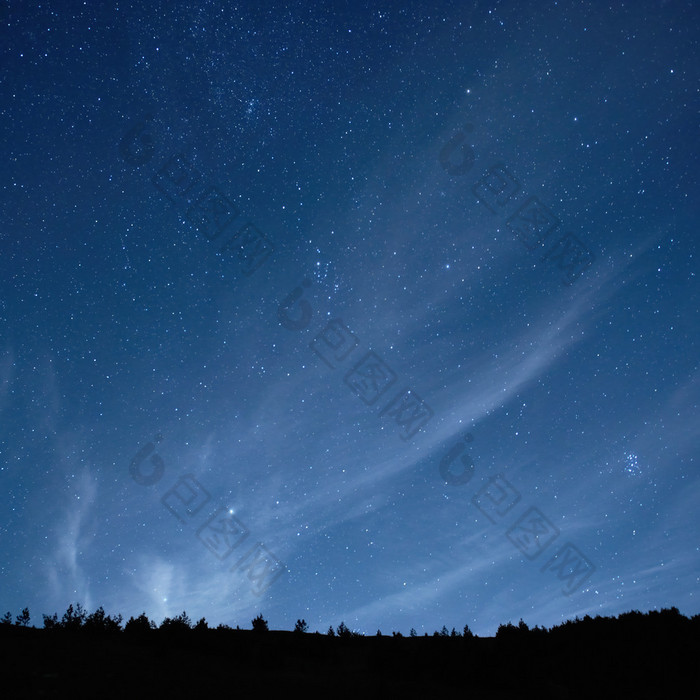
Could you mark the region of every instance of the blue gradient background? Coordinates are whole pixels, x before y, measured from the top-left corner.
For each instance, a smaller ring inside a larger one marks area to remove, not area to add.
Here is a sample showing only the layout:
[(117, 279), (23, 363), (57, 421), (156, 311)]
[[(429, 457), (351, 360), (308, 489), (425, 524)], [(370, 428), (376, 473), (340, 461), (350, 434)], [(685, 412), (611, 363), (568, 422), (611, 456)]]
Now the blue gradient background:
[[(0, 9), (0, 140), (3, 166), (0, 189), (0, 607), (15, 612), (28, 605), (33, 623), (73, 602), (157, 620), (181, 612), (244, 628), (261, 611), (273, 629), (292, 629), (298, 617), (320, 632), (341, 621), (364, 633), (464, 627), (486, 636), (508, 620), (551, 626), (572, 617), (676, 606), (686, 615), (699, 613), (699, 285), (698, 274), (698, 9), (693, 2), (585, 3), (310, 3), (42, 3), (41, 7), (10, 1)], [(153, 185), (152, 176), (177, 152), (236, 205), (240, 215), (220, 239), (210, 242), (187, 221), (184, 203), (171, 203)], [(570, 286), (555, 262), (523, 247), (506, 223), (530, 196), (537, 196), (596, 259)], [(399, 378), (374, 406), (366, 406), (344, 382), (345, 373), (372, 349)], [(251, 532), (245, 543), (221, 561), (198, 540), (197, 530), (219, 506), (230, 509)], [(250, 276), (218, 249), (246, 222), (252, 222), (274, 245), (273, 254)], [(529, 507), (536, 507), (561, 533), (539, 556), (530, 561), (505, 534)], [(435, 414), (410, 441), (381, 409), (404, 386), (419, 394)], [(359, 347), (333, 370), (308, 345), (336, 317), (356, 334)], [(496, 214), (477, 200), (471, 188), (498, 162), (517, 178), (521, 190)], [(186, 523), (179, 522), (160, 501), (184, 474), (193, 474), (212, 499)], [(587, 557), (595, 569), (570, 596), (546, 563), (568, 541)], [(260, 596), (246, 571), (230, 569), (258, 541), (287, 568)], [(493, 524), (472, 501), (499, 473), (521, 494), (518, 504)], [(133, 456), (157, 435), (165, 474), (154, 486), (139, 486), (128, 473)], [(118, 145), (148, 113), (154, 156), (138, 168), (123, 159)], [(449, 485), (439, 474), (440, 461), (466, 435), (474, 472), (467, 484)], [(311, 317), (305, 329), (289, 330), (278, 322), (279, 306), (301, 281)], [(451, 175), (441, 166), (440, 151), (459, 132), (474, 164), (465, 175)]]

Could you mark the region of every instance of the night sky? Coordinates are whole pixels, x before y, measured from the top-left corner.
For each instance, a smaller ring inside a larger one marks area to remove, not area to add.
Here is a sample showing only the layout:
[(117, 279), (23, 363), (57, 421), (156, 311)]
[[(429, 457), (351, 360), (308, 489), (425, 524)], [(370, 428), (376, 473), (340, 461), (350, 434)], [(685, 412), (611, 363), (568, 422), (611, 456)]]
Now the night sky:
[(508, 620), (550, 626), (574, 617), (676, 606), (687, 616), (700, 612), (700, 324), (698, 140), (700, 10), (694, 2), (446, 2), (442, 3), (6, 2), (0, 8), (0, 486), (0, 613), (29, 607), (34, 625), (72, 603), (157, 620), (180, 613), (244, 628), (261, 612), (272, 629), (292, 629), (298, 617), (322, 632), (340, 623), (366, 634), (464, 628), (488, 636)]

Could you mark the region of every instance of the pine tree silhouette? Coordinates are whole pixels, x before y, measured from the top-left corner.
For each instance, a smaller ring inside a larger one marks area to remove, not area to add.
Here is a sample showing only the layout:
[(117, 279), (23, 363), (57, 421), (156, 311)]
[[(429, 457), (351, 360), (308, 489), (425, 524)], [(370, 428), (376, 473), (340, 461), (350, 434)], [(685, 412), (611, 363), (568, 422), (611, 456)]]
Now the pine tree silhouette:
[(269, 631), (268, 625), (267, 621), (263, 617), (261, 613), (257, 617), (252, 620), (252, 627), (254, 631), (259, 632), (265, 632)]

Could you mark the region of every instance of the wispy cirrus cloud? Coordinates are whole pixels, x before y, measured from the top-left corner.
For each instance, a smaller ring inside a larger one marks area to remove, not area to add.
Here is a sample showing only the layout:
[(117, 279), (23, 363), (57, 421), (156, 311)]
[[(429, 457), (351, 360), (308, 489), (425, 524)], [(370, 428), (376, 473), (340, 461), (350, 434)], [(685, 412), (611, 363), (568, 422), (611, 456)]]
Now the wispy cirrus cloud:
[(61, 510), (58, 521), (54, 526), (56, 534), (56, 540), (51, 557), (47, 563), (47, 572), (52, 596), (56, 601), (79, 601), (89, 608), (91, 604), (91, 594), (89, 580), (83, 568), (83, 562), (93, 541), (95, 526), (94, 519), (97, 500), (97, 483), (87, 467), (78, 476), (71, 485), (67, 494), (67, 501)]

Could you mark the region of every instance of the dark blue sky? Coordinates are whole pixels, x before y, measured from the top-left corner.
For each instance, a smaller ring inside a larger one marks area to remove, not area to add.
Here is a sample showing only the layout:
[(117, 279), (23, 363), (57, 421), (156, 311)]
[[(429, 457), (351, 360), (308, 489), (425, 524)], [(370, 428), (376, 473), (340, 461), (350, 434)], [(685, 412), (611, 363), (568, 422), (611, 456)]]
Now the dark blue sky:
[(572, 617), (676, 606), (685, 614), (699, 613), (700, 295), (698, 233), (698, 11), (693, 2), (478, 2), (468, 3), (164, 3), (7, 2), (0, 8), (0, 142), (4, 166), (0, 182), (0, 547), (1, 611), (29, 607), (34, 622), (73, 603), (157, 619), (178, 613), (244, 627), (261, 611), (272, 628), (291, 629), (299, 617), (321, 632), (341, 621), (364, 633), (470, 627), (485, 636), (508, 620), (551, 626)]

